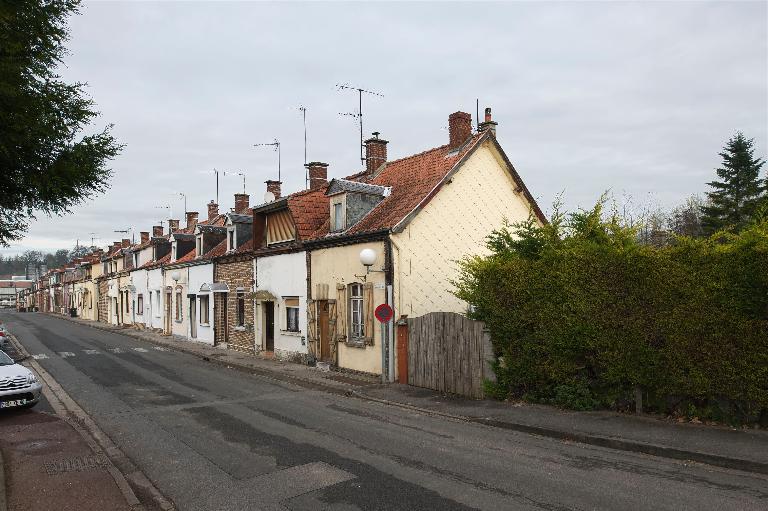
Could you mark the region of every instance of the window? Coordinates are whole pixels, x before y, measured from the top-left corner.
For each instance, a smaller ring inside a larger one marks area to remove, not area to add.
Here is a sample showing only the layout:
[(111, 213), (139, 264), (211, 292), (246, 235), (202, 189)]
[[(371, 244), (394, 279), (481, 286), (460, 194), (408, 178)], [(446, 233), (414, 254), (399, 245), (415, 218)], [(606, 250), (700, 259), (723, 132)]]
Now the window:
[(180, 322), (183, 318), (182, 305), (182, 294), (179, 290), (176, 293), (176, 298), (175, 317), (176, 321)]
[(138, 294), (137, 299), (137, 314), (139, 315), (143, 315), (143, 296), (142, 294)]
[(358, 283), (354, 283), (349, 285), (350, 317), (350, 325), (351, 333), (350, 337), (353, 339), (358, 339), (365, 336), (364, 328), (363, 293), (363, 285)]
[(343, 230), (344, 228), (343, 207), (343, 203), (337, 203), (333, 205), (333, 230), (336, 231)]
[(235, 242), (234, 233), (235, 235), (234, 229), (228, 231), (228, 249), (230, 250), (234, 250), (235, 248)]
[(286, 320), (286, 330), (290, 332), (299, 332), (299, 298), (285, 298)]
[(199, 310), (200, 325), (209, 325), (209, 295), (198, 295), (200, 311)]
[(161, 308), (160, 291), (156, 289), (155, 294), (155, 313), (156, 317), (160, 317), (161, 312)]
[(237, 295), (237, 326), (241, 326), (241, 327), (245, 325), (245, 299), (244, 292), (238, 290)]
[(128, 313), (130, 312), (130, 304), (129, 293), (130, 292), (126, 291), (124, 293), (124, 300), (125, 308), (125, 312)]
[(197, 237), (196, 242), (196, 255), (201, 257), (202, 253), (202, 235)]

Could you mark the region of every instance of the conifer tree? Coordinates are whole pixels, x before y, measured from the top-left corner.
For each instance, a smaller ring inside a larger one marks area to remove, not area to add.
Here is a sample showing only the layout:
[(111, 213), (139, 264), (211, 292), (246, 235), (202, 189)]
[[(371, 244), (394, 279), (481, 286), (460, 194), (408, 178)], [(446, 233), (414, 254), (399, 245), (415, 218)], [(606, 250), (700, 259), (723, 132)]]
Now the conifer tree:
[(702, 207), (702, 226), (705, 233), (710, 234), (720, 229), (730, 229), (737, 232), (749, 224), (765, 197), (765, 183), (760, 176), (760, 171), (766, 161), (754, 157), (754, 139), (747, 139), (741, 132), (737, 132), (728, 142), (721, 153), (722, 163), (716, 172), (719, 179), (708, 183), (713, 190), (707, 193), (709, 203)]

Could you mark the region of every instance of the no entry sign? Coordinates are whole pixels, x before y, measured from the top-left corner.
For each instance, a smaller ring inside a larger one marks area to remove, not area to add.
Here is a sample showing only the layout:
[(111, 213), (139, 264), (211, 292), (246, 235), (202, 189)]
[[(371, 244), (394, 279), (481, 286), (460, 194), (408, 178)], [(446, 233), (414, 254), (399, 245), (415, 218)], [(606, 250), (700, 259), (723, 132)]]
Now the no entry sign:
[(375, 316), (378, 321), (383, 323), (387, 322), (391, 320), (393, 316), (393, 309), (387, 304), (381, 304), (375, 308)]

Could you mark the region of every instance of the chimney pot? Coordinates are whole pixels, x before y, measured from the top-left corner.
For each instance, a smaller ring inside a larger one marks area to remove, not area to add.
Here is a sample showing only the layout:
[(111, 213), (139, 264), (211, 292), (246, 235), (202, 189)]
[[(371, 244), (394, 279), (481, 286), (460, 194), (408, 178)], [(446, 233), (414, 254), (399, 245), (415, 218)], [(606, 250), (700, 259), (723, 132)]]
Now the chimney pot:
[(207, 207), (208, 211), (208, 222), (212, 222), (217, 215), (218, 217), (218, 209), (219, 205), (212, 200), (208, 203)]
[(131, 242), (130, 239), (122, 239), (122, 243), (121, 244), (122, 248), (126, 248), (130, 246)]
[(189, 230), (194, 230), (198, 220), (198, 212), (186, 212), (186, 228)]
[(458, 149), (462, 145), (471, 137), (472, 131), (472, 125), (471, 116), (469, 113), (458, 111), (449, 115), (449, 148), (452, 150)]
[(149, 241), (149, 232), (147, 231), (144, 231), (140, 232), (141, 239), (141, 243), (145, 243)]
[(496, 134), (496, 127), (498, 123), (492, 120), (491, 108), (486, 106), (485, 111), (485, 121), (479, 124), (478, 131), (481, 132), (490, 131), (493, 136), (497, 135)]
[(378, 169), (382, 164), (386, 163), (387, 157), (387, 147), (388, 141), (379, 138), (379, 132), (372, 132), (373, 137), (365, 140), (366, 154), (366, 172), (369, 176)]
[(240, 214), (244, 214), (248, 210), (249, 206), (249, 194), (234, 194), (235, 202), (235, 213)]
[(310, 185), (310, 189), (317, 189), (327, 185), (327, 174), (328, 164), (321, 162), (311, 162), (306, 164), (308, 170)]
[(153, 226), (153, 228), (152, 233), (153, 237), (162, 237), (163, 235), (163, 226)]
[(267, 191), (274, 195), (275, 199), (279, 199), (281, 196), (281, 182), (274, 180), (267, 180), (265, 182), (267, 186)]
[(179, 230), (179, 220), (177, 219), (170, 219), (168, 220), (169, 228), (169, 234), (173, 234)]

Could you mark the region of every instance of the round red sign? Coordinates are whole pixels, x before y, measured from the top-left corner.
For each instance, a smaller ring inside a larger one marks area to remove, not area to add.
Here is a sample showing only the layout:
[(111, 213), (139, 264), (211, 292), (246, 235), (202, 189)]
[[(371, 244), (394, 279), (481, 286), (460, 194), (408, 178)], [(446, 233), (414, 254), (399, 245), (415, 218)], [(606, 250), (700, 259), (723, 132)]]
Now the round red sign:
[(382, 304), (377, 306), (375, 310), (375, 316), (379, 322), (387, 322), (392, 319), (393, 315), (393, 309), (387, 304)]

